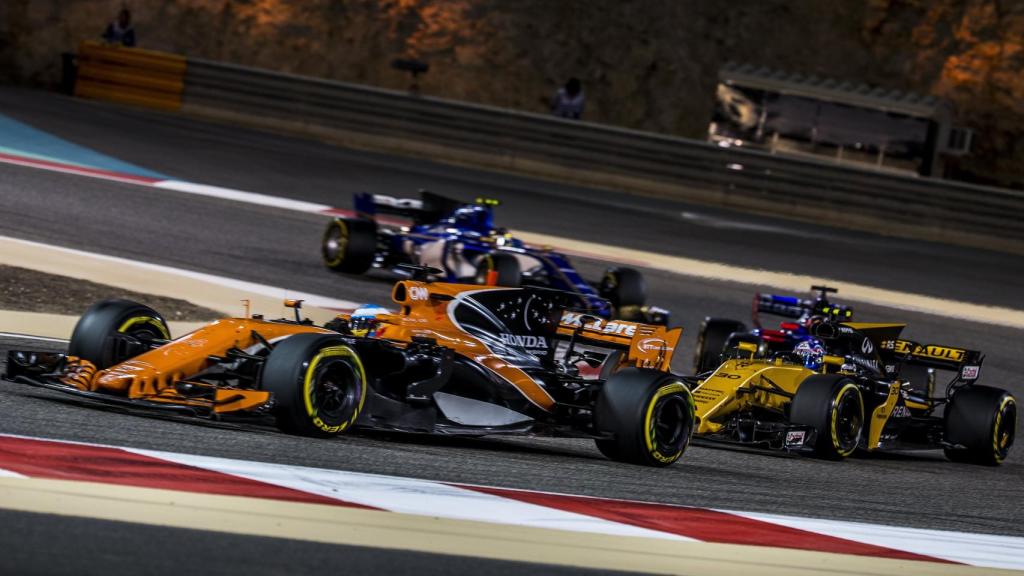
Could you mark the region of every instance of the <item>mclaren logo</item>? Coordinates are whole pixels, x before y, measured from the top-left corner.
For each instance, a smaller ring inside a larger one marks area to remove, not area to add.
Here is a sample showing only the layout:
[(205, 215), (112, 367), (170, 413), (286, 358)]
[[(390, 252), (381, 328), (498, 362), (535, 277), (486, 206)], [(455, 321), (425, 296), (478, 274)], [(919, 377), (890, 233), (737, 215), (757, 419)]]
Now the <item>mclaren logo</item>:
[[(586, 329), (604, 333), (632, 338), (636, 334), (637, 325), (632, 323), (598, 320), (596, 320), (585, 326)], [(582, 314), (573, 312), (565, 312), (562, 317), (561, 324), (574, 327), (580, 326), (582, 322)]]
[(663, 339), (657, 338), (646, 338), (639, 341), (636, 346), (639, 351), (646, 353), (662, 351), (667, 349), (667, 344)]
[(515, 346), (530, 349), (547, 349), (548, 347), (546, 340), (543, 337), (528, 335), (501, 334), (500, 337), (503, 343), (510, 346)]

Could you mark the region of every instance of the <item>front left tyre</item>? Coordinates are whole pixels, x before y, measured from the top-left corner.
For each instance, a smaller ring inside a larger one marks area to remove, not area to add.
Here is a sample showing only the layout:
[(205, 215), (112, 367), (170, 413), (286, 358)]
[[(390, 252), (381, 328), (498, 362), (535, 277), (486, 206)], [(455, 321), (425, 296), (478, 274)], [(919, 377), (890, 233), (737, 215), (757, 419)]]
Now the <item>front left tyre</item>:
[(1000, 464), (1006, 458), (1015, 439), (1017, 408), (1015, 398), (1006, 390), (980, 385), (972, 385), (956, 392), (946, 408), (945, 421), (945, 439), (951, 445), (943, 450), (951, 461), (993, 466)]
[(85, 311), (76, 324), (69, 343), (68, 354), (87, 360), (99, 370), (107, 368), (150, 350), (152, 344), (170, 340), (170, 333), (166, 322), (162, 316), (150, 307), (136, 302), (120, 299), (110, 299), (96, 302)]
[(299, 435), (323, 437), (335, 436), (351, 428), (359, 417), (367, 395), (367, 380), (365, 370), (357, 352), (336, 335), (307, 333), (292, 336), (276, 344), (264, 364), (261, 380), (262, 388), (272, 393), (274, 401), (273, 413), (278, 427), (285, 432)]
[(610, 436), (596, 440), (597, 447), (605, 456), (614, 461), (658, 467), (668, 466), (680, 458), (689, 444), (694, 428), (694, 404), (688, 388), (675, 376), (656, 370), (636, 368), (626, 368), (613, 373), (604, 383), (594, 409), (594, 426), (597, 431)]
[(376, 256), (377, 246), (377, 234), (376, 223), (371, 220), (360, 218), (353, 219), (343, 218), (336, 218), (329, 223), (323, 235), (321, 249), (323, 261), (326, 267), (335, 271), (353, 274), (363, 274), (372, 266)]
[(866, 429), (864, 400), (859, 387), (853, 379), (840, 375), (814, 375), (805, 379), (798, 388), (790, 407), (790, 421), (796, 424), (813, 426), (816, 431), (814, 454), (823, 458), (837, 460), (849, 457), (860, 445)]

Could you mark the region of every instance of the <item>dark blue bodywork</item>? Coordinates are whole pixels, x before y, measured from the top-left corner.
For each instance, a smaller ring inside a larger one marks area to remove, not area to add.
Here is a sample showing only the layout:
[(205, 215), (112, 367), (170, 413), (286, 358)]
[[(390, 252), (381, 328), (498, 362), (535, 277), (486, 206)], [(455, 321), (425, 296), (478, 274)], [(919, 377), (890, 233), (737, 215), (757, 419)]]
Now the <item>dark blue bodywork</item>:
[(494, 224), (495, 201), (480, 199), (474, 204), (463, 203), (425, 192), (422, 200), (395, 198), (367, 193), (355, 194), (354, 205), (360, 217), (374, 219), (380, 214), (394, 214), (412, 219), (412, 225), (380, 230), (379, 238), (381, 245), (374, 266), (403, 274), (407, 273), (397, 265), (407, 263), (428, 265), (443, 271), (435, 280), (451, 282), (466, 281), (474, 277), (467, 265), (490, 253), (503, 252), (515, 255), (524, 263), (522, 283), (572, 292), (579, 297), (578, 309), (606, 318), (611, 318), (613, 310), (609, 302), (578, 273), (566, 255), (550, 249), (528, 245)]

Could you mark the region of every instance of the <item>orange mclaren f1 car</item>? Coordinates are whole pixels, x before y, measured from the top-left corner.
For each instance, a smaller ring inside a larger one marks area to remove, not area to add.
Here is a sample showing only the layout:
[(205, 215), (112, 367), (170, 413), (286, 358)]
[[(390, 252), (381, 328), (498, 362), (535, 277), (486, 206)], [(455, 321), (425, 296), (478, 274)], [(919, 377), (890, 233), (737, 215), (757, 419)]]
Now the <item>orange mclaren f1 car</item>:
[[(677, 461), (687, 448), (694, 425), (694, 404), (687, 386), (668, 369), (682, 329), (603, 319), (566, 309), (574, 295), (544, 288), (500, 288), (406, 280), (394, 285), (392, 296), (400, 311), (359, 318), (342, 314), (321, 328), (302, 318), (296, 302), (294, 320), (266, 320), (259, 316), (221, 319), (171, 341), (164, 318), (146, 306), (123, 300), (101, 301), (87, 310), (74, 328), (67, 354), (21, 351), (9, 352), (6, 379), (103, 401), (210, 418), (231, 414), (273, 419), (282, 431), (309, 436), (333, 436), (355, 427), (426, 433), (470, 435), (513, 433), (593, 438), (602, 453), (614, 460), (661, 467)], [(598, 376), (581, 377), (581, 366)]]

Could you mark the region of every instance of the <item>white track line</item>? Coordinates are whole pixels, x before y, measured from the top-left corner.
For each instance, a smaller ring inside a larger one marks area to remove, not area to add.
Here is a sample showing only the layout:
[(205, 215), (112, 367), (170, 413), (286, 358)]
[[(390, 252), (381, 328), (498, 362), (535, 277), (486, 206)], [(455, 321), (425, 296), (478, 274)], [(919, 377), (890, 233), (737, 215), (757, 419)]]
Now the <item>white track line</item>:
[(56, 251), (85, 258), (102, 261), (117, 266), (128, 266), (161, 272), (204, 282), (236, 290), (243, 293), (277, 298), (284, 297), (304, 300), (306, 305), (325, 308), (346, 310), (360, 307), (360, 303), (278, 287), (233, 279), (225, 277), (167, 266), (79, 250), (5, 236), (0, 236), (0, 240)]
[(165, 180), (154, 183), (154, 187), (203, 196), (296, 211), (316, 213), (324, 212), (333, 209), (327, 205), (250, 192), (215, 186), (171, 180)]
[[(606, 534), (616, 534), (682, 541), (695, 541), (689, 538), (490, 495), (435, 481), (288, 465), (274, 464), (125, 447), (89, 442), (50, 439), (14, 434), (0, 434), (9, 437), (117, 449), (171, 462), (294, 489), (343, 501), (362, 504), (400, 513)], [(1024, 570), (1024, 538), (1006, 536), (892, 526), (855, 522), (722, 510), (726, 513), (801, 530), (978, 566)]]
[(726, 511), (733, 514), (761, 521), (883, 547), (895, 547), (909, 552), (971, 565), (1016, 570), (1024, 570), (1024, 538), (961, 532), (888, 526), (865, 523), (793, 517), (767, 514)]
[[(791, 292), (806, 292), (812, 283), (822, 283), (840, 288), (843, 300), (867, 303), (924, 313), (931, 315), (1020, 329), (1024, 329), (1024, 310), (983, 305), (885, 289), (826, 278), (736, 266), (722, 263), (617, 247), (534, 233), (520, 233), (523, 239), (536, 244), (548, 244), (581, 256), (603, 261), (630, 263), (685, 276), (705, 278), (711, 280), (763, 286)], [(149, 182), (125, 179), (114, 174), (100, 174), (76, 170), (74, 166), (61, 167), (28, 159), (0, 158), (1, 162), (127, 183), (281, 209), (326, 215), (337, 212), (332, 207), (322, 204), (227, 188), (170, 180)]]
[[(867, 303), (939, 316), (1020, 329), (1024, 329), (1024, 310), (984, 305), (886, 289), (828, 278), (737, 266), (716, 262), (624, 248), (529, 232), (519, 232), (519, 236), (525, 241), (539, 245), (550, 245), (577, 255), (602, 261), (628, 263), (690, 277), (699, 277), (715, 281), (757, 285), (790, 292), (804, 293), (813, 285), (828, 285), (840, 288), (841, 300)], [(224, 188), (164, 180), (153, 185), (160, 188), (259, 205), (309, 213), (328, 214), (333, 210), (326, 205)]]
[(822, 277), (741, 267), (683, 257), (660, 254), (563, 238), (530, 232), (518, 234), (523, 240), (533, 244), (555, 246), (575, 255), (598, 260), (613, 261), (645, 267), (682, 275), (704, 278), (716, 281), (748, 284), (799, 293), (808, 293), (811, 285), (828, 285), (839, 289), (838, 300), (867, 303), (937, 316), (971, 321), (1020, 329), (1024, 329), (1024, 310), (971, 303), (868, 286)]
[[(123, 448), (128, 451), (155, 458), (315, 494), (401, 513), (596, 533), (691, 541), (695, 539), (518, 501), (433, 481), (354, 472), (265, 463), (137, 449)], [(972, 565), (1020, 570), (1024, 568), (1024, 538), (892, 526), (723, 510), (730, 514), (828, 536), (895, 549)]]
[(513, 500), (431, 481), (343, 471), (251, 462), (221, 458), (190, 455), (138, 449), (125, 449), (134, 453), (319, 495), (399, 513), (586, 532), (690, 541), (694, 539)]
[(64, 338), (55, 338), (31, 335), (20, 333), (0, 332), (0, 337), (7, 338), (12, 338), (34, 340), (63, 343), (69, 342), (69, 340)]
[(8, 470), (0, 468), (0, 478), (28, 478), (27, 476)]

